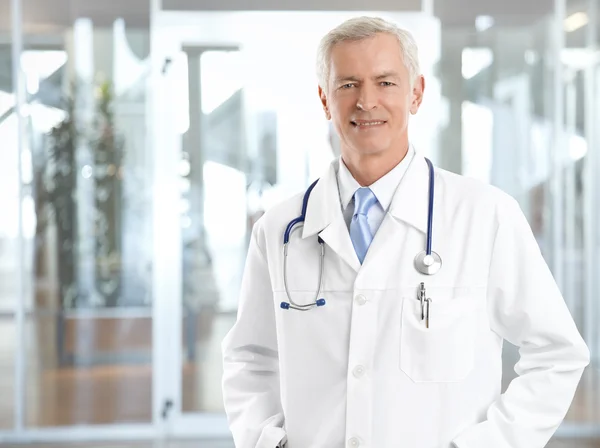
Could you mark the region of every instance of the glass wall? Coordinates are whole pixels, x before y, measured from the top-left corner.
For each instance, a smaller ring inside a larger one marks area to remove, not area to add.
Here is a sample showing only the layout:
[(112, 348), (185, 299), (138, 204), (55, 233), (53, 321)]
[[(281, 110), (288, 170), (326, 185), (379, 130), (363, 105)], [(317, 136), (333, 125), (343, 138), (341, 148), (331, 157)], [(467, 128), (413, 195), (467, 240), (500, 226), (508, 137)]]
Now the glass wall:
[(128, 28), (123, 19), (116, 16), (97, 22), (74, 11), (60, 34), (54, 36), (54, 46), (39, 38), (27, 43), (20, 58), (27, 91), (28, 121), (24, 160), (31, 175), (23, 181), (29, 195), (25, 216), (32, 216), (26, 224), (28, 250), (27, 275), (34, 280), (35, 290), (27, 299), (28, 318), (26, 329), (27, 376), (26, 423), (34, 427), (143, 422), (150, 422), (152, 407), (152, 342), (151, 233), (151, 159), (146, 148), (145, 111), (149, 48), (149, 33), (147, 29)]
[(598, 21), (600, 9), (600, 0), (586, 0), (582, 1), (566, 0), (564, 13), (562, 49), (560, 63), (563, 73), (561, 94), (564, 107), (556, 117), (562, 121), (562, 150), (557, 155), (559, 162), (555, 171), (555, 190), (561, 192), (555, 198), (556, 209), (563, 210), (563, 214), (555, 222), (558, 228), (555, 232), (555, 246), (562, 247), (562, 260), (557, 260), (567, 303), (592, 352), (593, 367), (586, 370), (568, 418), (569, 422), (583, 422), (595, 425), (600, 425), (600, 399), (597, 385), (600, 378), (600, 335), (597, 324), (600, 308), (597, 298), (600, 290), (600, 269), (598, 251), (600, 247), (600, 200), (598, 176), (600, 172), (600, 86), (600, 26)]
[(18, 294), (18, 285), (12, 279), (18, 278), (19, 270), (19, 252), (17, 215), (18, 211), (18, 177), (16, 142), (17, 136), (14, 111), (15, 101), (13, 78), (12, 37), (11, 0), (0, 0), (0, 143), (1, 150), (0, 177), (0, 209), (12, 219), (0, 219), (0, 226), (0, 396), (7, 397), (0, 402), (0, 429), (9, 429), (14, 427), (15, 411), (13, 401), (15, 386), (15, 360), (17, 336), (14, 313)]
[(182, 104), (180, 117), (182, 140), (181, 164), (182, 292), (183, 336), (181, 381), (182, 413), (199, 412), (218, 413), (223, 411), (222, 398), (220, 389), (221, 363), (220, 342), (233, 323), (246, 248), (246, 191), (248, 186), (247, 169), (248, 159), (245, 153), (242, 98), (243, 94), (242, 57), (238, 48), (224, 48), (185, 45), (174, 67), (180, 80)]
[[(599, 208), (598, 183), (600, 143), (597, 126), (600, 122), (598, 89), (599, 49), (597, 14), (598, 0), (580, 2), (566, 1), (566, 10), (525, 20), (515, 16), (514, 26), (506, 16), (496, 24), (493, 17), (481, 17), (469, 27), (442, 27), (442, 54), (439, 72), (441, 77), (443, 102), (448, 105), (449, 115), (441, 135), (444, 144), (440, 149), (442, 165), (451, 170), (496, 185), (516, 198), (528, 219), (545, 258), (550, 266), (579, 329), (592, 351), (593, 365), (586, 371), (567, 419), (567, 428), (577, 428), (579, 424), (600, 426), (600, 399), (597, 389), (599, 356), (597, 322), (600, 312), (596, 297), (600, 289), (598, 255)], [(517, 348), (505, 343), (503, 389), (516, 375), (513, 368), (518, 358)]]
[[(23, 89), (21, 146), (17, 142), (18, 125), (15, 97), (11, 87), (11, 40), (6, 38), (6, 27), (2, 28), (0, 52), (0, 173), (2, 218), (0, 225), (0, 312), (24, 307), (23, 346), (12, 322), (0, 321), (3, 343), (0, 348), (1, 390), (7, 387), (0, 409), (0, 426), (13, 427), (13, 361), (10, 350), (22, 349), (23, 425), (29, 428), (152, 422), (152, 266), (151, 189), (152, 159), (146, 148), (146, 93), (149, 68), (149, 9), (137, 16), (138, 26), (130, 26), (116, 13), (98, 13), (81, 4), (66, 8), (64, 3), (54, 2), (41, 8), (40, 14), (31, 14), (39, 6), (32, 0), (22, 0), (22, 45), (18, 60)], [(22, 245), (19, 253), (19, 206), (22, 219)], [(5, 20), (8, 0), (2, 0), (1, 17)], [(19, 281), (26, 287), (19, 295)], [(20, 158), (21, 176), (17, 167)]]

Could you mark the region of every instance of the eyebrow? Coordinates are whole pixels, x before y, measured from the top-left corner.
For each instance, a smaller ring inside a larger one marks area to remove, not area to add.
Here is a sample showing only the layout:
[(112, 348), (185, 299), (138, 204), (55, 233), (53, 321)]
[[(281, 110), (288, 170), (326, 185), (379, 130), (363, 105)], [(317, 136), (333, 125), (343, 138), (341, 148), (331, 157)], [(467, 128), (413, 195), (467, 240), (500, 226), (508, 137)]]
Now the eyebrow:
[(341, 76), (343, 77), (338, 77), (335, 79), (335, 83), (337, 84), (348, 81), (357, 82), (361, 81), (360, 80), (359, 78), (352, 76)]
[[(392, 71), (386, 71), (374, 77), (373, 79), (378, 80), (386, 78), (398, 78), (399, 76), (396, 72)], [(354, 82), (359, 82), (362, 80), (354, 76), (343, 76), (335, 79), (335, 83), (338, 84), (340, 83), (349, 81)]]
[(375, 77), (377, 80), (385, 78), (398, 78), (399, 76), (396, 72), (392, 71), (386, 71)]

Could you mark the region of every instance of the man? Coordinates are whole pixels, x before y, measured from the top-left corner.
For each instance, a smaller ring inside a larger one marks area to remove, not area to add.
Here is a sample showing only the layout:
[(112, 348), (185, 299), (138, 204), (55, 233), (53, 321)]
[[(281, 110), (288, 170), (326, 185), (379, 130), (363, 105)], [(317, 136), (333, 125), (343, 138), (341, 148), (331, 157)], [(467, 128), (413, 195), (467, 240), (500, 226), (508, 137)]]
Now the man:
[[(423, 268), (414, 257), (426, 248), (429, 218), (429, 163), (408, 143), (408, 119), (419, 110), (425, 85), (419, 70), (416, 44), (410, 34), (379, 18), (357, 18), (344, 23), (322, 38), (319, 54), (319, 93), (326, 118), (332, 121), (340, 138), (341, 158), (335, 160), (308, 196), (303, 229), (290, 235), (284, 260), (283, 239), (289, 222), (302, 213), (304, 193), (270, 209), (253, 228), (236, 323), (224, 341), (224, 404), (237, 448), (338, 448), (343, 447), (396, 448), (543, 448), (563, 420), (590, 355), (541, 255), (528, 224), (516, 201), (496, 188), (435, 168), (431, 248), (442, 257), (442, 266), (434, 276), (421, 273), (440, 266), (433, 257)], [(501, 395), (501, 357), (503, 338), (520, 347), (520, 359), (515, 368), (519, 375)]]

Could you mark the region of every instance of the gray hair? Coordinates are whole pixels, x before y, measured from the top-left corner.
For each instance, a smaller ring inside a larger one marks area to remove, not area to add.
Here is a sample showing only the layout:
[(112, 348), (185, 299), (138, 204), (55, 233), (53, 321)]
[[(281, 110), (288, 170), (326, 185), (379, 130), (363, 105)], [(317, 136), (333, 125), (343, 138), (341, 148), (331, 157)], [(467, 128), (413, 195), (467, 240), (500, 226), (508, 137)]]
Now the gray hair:
[(363, 16), (350, 19), (344, 22), (325, 35), (321, 40), (318, 48), (317, 63), (317, 75), (319, 84), (323, 90), (328, 91), (328, 86), (330, 71), (330, 57), (332, 49), (336, 44), (345, 41), (357, 41), (375, 36), (380, 33), (385, 33), (393, 35), (397, 38), (401, 48), (404, 63), (409, 74), (409, 80), (411, 87), (420, 74), (420, 69), (418, 55), (418, 48), (413, 36), (409, 31), (400, 28), (392, 23), (380, 18)]

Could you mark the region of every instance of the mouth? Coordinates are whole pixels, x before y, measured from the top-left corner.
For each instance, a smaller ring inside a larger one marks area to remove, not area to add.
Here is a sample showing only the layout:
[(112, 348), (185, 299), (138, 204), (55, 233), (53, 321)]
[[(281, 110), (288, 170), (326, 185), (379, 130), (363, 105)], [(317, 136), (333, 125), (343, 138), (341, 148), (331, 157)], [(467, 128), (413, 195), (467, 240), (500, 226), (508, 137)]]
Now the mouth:
[(388, 121), (380, 120), (354, 120), (350, 122), (355, 128), (362, 129), (366, 129), (375, 128), (386, 124), (387, 122)]

